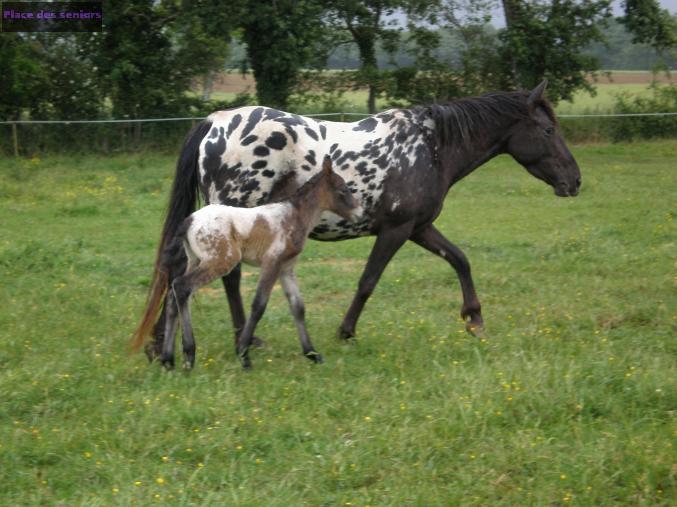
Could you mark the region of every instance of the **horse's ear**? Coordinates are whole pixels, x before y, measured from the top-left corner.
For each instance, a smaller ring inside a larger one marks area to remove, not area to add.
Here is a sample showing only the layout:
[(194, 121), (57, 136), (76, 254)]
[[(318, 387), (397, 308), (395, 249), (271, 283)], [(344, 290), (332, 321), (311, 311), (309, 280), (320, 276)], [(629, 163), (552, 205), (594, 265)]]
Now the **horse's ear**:
[(330, 174), (332, 171), (332, 163), (331, 159), (329, 155), (325, 155), (323, 162), (322, 169), (324, 173)]
[(547, 86), (548, 81), (545, 79), (532, 90), (529, 96), (527, 103), (530, 109), (537, 105), (543, 98), (543, 94)]

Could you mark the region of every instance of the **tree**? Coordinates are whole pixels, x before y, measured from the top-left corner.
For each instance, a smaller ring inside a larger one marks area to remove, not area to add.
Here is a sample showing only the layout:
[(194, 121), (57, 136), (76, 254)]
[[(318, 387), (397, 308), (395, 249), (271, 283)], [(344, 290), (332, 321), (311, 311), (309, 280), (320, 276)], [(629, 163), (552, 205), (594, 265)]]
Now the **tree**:
[[(599, 60), (584, 51), (593, 43), (605, 41), (603, 30), (612, 16), (610, 0), (533, 0), (502, 0), (507, 28), (500, 33), (502, 59), (508, 67), (504, 71), (507, 86), (515, 86), (530, 89), (545, 77), (549, 78), (549, 97), (555, 102), (561, 99), (570, 100), (577, 89), (594, 90), (587, 78), (599, 69)], [(649, 42), (658, 49), (665, 50), (675, 47), (675, 36), (674, 21), (658, 7), (657, 0), (624, 0), (625, 14), (620, 20), (635, 36), (635, 41)]]
[[(380, 71), (376, 54), (376, 46), (379, 42), (388, 54), (393, 54), (399, 46), (401, 29), (391, 17), (399, 10), (411, 17), (426, 18), (431, 22), (435, 22), (434, 11), (440, 2), (417, 0), (331, 0), (326, 3), (330, 13), (331, 24), (336, 28), (347, 32), (350, 40), (355, 43), (359, 51), (360, 61), (360, 69), (356, 76), (356, 87), (368, 87), (367, 107), (370, 113), (376, 113), (376, 97), (384, 88), (386, 75)], [(419, 35), (425, 30), (419, 28)]]
[(48, 85), (48, 73), (42, 62), (43, 48), (41, 44), (33, 38), (30, 38), (18, 33), (3, 33), (0, 37), (0, 76), (2, 76), (2, 86), (0, 86), (0, 119), (18, 119), (23, 110), (34, 111), (44, 103), (44, 90)]
[(214, 1), (198, 0), (193, 2), (141, 0), (116, 0), (115, 5), (104, 5), (104, 31), (96, 34), (90, 46), (98, 65), (98, 77), (107, 96), (111, 99), (113, 116), (136, 118), (169, 114), (186, 114), (193, 101), (186, 94), (195, 78), (223, 63), (219, 56), (224, 53), (231, 27), (224, 20), (226, 16)]
[(604, 40), (602, 29), (611, 14), (609, 0), (584, 0), (577, 2), (570, 0), (555, 0), (551, 2), (528, 2), (521, 0), (502, 0), (506, 21), (506, 27), (499, 36), (502, 44), (500, 51), (507, 66), (504, 70), (506, 85), (528, 89), (537, 85), (544, 77), (548, 78), (548, 97), (555, 102), (562, 99), (571, 100), (575, 91), (582, 88), (592, 91), (592, 87), (587, 78), (590, 73), (598, 69), (597, 59), (582, 51), (592, 43)]
[(661, 9), (656, 0), (623, 0), (625, 15), (618, 19), (633, 36), (633, 43), (647, 43), (660, 52), (674, 48), (677, 44), (677, 22), (666, 9)]
[(270, 2), (260, 2), (253, 0), (245, 3), (240, 22), (243, 39), (247, 46), (247, 55), (255, 76), (258, 101), (264, 105), (285, 109), (294, 87), (298, 84), (300, 70), (304, 66), (326, 61), (326, 50), (322, 44), (324, 33), (323, 26), (320, 21), (323, 11), (323, 2), (315, 0), (278, 0)]

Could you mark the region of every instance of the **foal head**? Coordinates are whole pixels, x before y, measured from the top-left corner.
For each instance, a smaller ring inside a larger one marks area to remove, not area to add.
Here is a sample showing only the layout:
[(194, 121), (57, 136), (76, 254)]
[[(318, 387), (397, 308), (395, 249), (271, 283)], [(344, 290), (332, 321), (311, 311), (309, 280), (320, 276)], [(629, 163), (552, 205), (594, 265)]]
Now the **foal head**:
[(342, 177), (335, 173), (332, 169), (332, 164), (330, 156), (326, 155), (323, 161), (322, 169), (319, 175), (319, 205), (324, 210), (332, 211), (343, 218), (350, 221), (355, 221), (361, 217), (363, 211), (359, 202), (352, 194)]
[(543, 81), (529, 95), (527, 99), (527, 115), (512, 127), (506, 140), (506, 151), (510, 154), (534, 176), (553, 186), (556, 195), (563, 197), (577, 195), (581, 184), (581, 174), (576, 161), (568, 148), (557, 127), (557, 121), (551, 106), (542, 96), (548, 81)]

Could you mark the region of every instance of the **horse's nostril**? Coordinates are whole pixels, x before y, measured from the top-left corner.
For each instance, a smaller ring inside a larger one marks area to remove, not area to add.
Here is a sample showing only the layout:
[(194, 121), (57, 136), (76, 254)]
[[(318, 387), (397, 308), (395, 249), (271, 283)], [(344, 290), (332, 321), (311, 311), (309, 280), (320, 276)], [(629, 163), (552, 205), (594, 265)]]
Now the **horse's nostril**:
[(581, 184), (581, 178), (579, 177), (577, 178), (576, 179), (576, 187), (577, 189), (580, 188)]

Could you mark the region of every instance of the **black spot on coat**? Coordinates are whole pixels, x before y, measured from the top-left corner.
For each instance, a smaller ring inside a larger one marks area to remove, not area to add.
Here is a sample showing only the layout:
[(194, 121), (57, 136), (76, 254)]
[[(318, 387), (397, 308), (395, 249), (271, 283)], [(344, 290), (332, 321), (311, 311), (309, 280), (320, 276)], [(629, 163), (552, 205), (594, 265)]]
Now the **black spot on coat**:
[(269, 155), (270, 151), (266, 146), (260, 145), (253, 149), (254, 156), (255, 155), (260, 157), (264, 157)]
[(227, 130), (226, 137), (230, 137), (234, 130), (238, 127), (242, 120), (242, 116), (239, 114), (237, 114), (232, 118)]
[(267, 166), (267, 161), (265, 160), (257, 160), (250, 166), (254, 169), (261, 169)]
[(250, 134), (253, 129), (258, 123), (261, 119), (264, 109), (263, 107), (258, 107), (251, 112), (248, 119), (247, 123), (243, 129), (240, 138), (243, 139)]
[(270, 108), (266, 108), (265, 113), (264, 119), (267, 120), (272, 120), (281, 117), (282, 117), (286, 114), (284, 112), (274, 109)]
[(246, 146), (254, 142), (258, 139), (258, 136), (254, 135), (249, 135), (249, 136), (242, 140), (240, 144), (243, 146)]
[(357, 126), (353, 127), (352, 131), (358, 131), (373, 132), (376, 127), (378, 123), (376, 119), (370, 117), (360, 121)]
[(306, 126), (305, 131), (313, 140), (318, 141), (319, 139), (319, 138), (316, 132), (313, 130), (307, 127)]
[(265, 143), (268, 147), (272, 149), (281, 150), (285, 147), (287, 143), (286, 136), (280, 132), (272, 132), (270, 136), (266, 139)]

